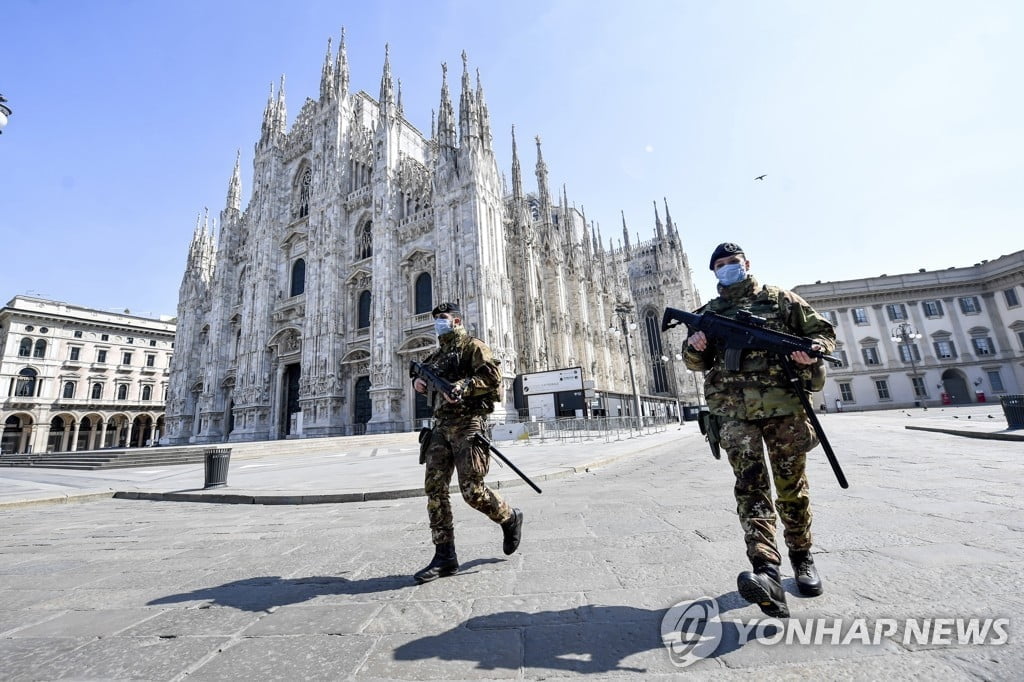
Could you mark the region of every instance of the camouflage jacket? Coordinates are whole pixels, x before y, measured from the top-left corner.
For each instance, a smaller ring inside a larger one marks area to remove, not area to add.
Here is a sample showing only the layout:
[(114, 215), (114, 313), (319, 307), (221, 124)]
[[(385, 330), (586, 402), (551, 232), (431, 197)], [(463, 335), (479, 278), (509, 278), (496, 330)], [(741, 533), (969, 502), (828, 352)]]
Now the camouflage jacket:
[[(705, 395), (710, 411), (722, 417), (743, 420), (798, 414), (804, 412), (799, 398), (792, 390), (782, 366), (775, 357), (764, 351), (744, 351), (739, 372), (731, 372), (726, 369), (724, 351), (709, 337), (706, 351), (700, 352), (686, 345), (683, 359), (688, 369), (696, 371), (706, 370)], [(726, 287), (719, 286), (719, 295), (696, 312), (710, 311), (733, 319), (741, 309), (766, 319), (766, 328), (808, 338), (820, 345), (827, 354), (835, 349), (835, 331), (832, 324), (795, 293), (768, 285), (761, 285), (750, 275), (743, 282)], [(824, 382), (824, 362), (820, 360), (814, 366), (796, 367), (808, 391), (822, 389)]]
[(439, 348), (424, 359), (424, 364), (430, 365), (441, 377), (463, 388), (463, 399), (457, 403), (448, 403), (441, 395), (434, 398), (434, 418), (443, 420), (469, 416), (482, 416), (493, 412), (495, 402), (500, 401), (501, 373), (499, 363), (494, 360), (491, 350), (483, 341), (471, 336), (461, 327), (457, 327), (451, 332), (439, 338)]

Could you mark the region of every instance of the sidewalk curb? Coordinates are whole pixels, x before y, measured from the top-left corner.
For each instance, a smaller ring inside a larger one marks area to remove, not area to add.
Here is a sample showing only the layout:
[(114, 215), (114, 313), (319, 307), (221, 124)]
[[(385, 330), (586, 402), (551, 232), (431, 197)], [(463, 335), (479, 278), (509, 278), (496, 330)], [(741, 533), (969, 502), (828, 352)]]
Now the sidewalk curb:
[(930, 427), (911, 426), (907, 425), (904, 429), (941, 433), (971, 438), (1011, 441), (1024, 441), (1024, 433), (1019, 434), (1000, 432), (978, 432)]
[(50, 497), (31, 499), (7, 501), (0, 501), (0, 509), (22, 508), (26, 507), (59, 504), (82, 503), (105, 499), (109, 499), (117, 496), (116, 492), (112, 490), (105, 492), (96, 492), (76, 494), (74, 493), (65, 493)]

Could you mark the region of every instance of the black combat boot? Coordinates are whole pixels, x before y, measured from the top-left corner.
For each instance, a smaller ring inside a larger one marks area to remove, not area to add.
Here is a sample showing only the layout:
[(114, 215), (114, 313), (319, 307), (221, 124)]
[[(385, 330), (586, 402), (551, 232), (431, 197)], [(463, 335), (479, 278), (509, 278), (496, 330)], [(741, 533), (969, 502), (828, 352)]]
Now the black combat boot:
[(757, 604), (766, 615), (778, 618), (789, 618), (789, 611), (786, 601), (785, 592), (782, 586), (780, 574), (777, 566), (770, 564), (757, 564), (752, 571), (745, 571), (739, 574), (737, 581), (738, 590), (741, 596), (750, 603)]
[(440, 577), (450, 576), (457, 573), (459, 566), (454, 544), (454, 542), (436, 544), (434, 557), (426, 567), (414, 574), (415, 581), (420, 584), (432, 581)]
[(503, 535), (503, 550), (506, 555), (510, 555), (514, 553), (520, 544), (521, 538), (521, 530), (524, 516), (522, 511), (518, 509), (513, 509), (511, 517), (505, 522), (501, 524)]
[(812, 557), (809, 551), (789, 553), (799, 593), (805, 596), (820, 596), (823, 592), (823, 586)]

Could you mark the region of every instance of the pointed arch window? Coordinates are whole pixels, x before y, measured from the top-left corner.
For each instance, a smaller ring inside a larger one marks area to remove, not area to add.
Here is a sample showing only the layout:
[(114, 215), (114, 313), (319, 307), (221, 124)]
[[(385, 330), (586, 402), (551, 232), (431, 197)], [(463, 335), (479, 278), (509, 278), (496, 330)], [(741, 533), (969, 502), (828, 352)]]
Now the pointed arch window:
[(102, 398), (103, 389), (103, 385), (100, 383), (93, 383), (91, 390), (91, 399), (97, 400)]
[(33, 357), (38, 358), (44, 358), (46, 353), (47, 343), (44, 339), (40, 339), (35, 342)]
[(432, 278), (429, 273), (423, 272), (415, 279), (414, 304), (414, 313), (418, 314), (430, 312), (433, 308), (432, 297)]
[(363, 290), (359, 296), (358, 303), (357, 328), (361, 329), (370, 327), (371, 293), (369, 290)]
[(118, 386), (117, 393), (117, 400), (126, 400), (128, 393), (128, 387), (125, 383)]
[(305, 283), (305, 263), (304, 259), (300, 258), (293, 263), (291, 274), (290, 291), (290, 296), (296, 296), (304, 293)]
[(312, 175), (311, 170), (307, 165), (300, 173), (298, 186), (297, 205), (296, 216), (302, 218), (308, 216), (309, 210), (311, 179)]
[(62, 393), (64, 399), (73, 399), (75, 394), (76, 385), (75, 382), (69, 381), (64, 383), (63, 390), (63, 395)]
[(19, 373), (16, 384), (15, 395), (19, 397), (35, 397), (37, 386), (37, 378), (38, 374), (35, 369), (27, 368), (23, 368)]
[(360, 260), (371, 257), (373, 253), (372, 246), (372, 221), (368, 220), (359, 230), (356, 241), (357, 245), (356, 258)]
[(33, 343), (32, 339), (28, 338), (23, 338), (19, 346), (18, 357), (30, 357), (32, 351)]

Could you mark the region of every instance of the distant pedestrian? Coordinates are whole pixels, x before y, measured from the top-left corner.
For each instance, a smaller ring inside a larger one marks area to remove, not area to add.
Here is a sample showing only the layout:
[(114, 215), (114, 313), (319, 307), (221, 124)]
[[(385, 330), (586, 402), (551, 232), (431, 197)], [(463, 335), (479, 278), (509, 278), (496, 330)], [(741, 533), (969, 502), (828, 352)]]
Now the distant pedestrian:
[[(449, 487), (453, 473), (457, 472), (461, 496), (471, 507), (485, 514), (503, 529), (503, 552), (508, 556), (517, 550), (520, 542), (523, 513), (518, 509), (514, 509), (483, 482), (489, 468), (489, 451), (477, 437), (483, 430), (485, 419), (500, 399), (501, 375), (500, 367), (486, 343), (469, 335), (462, 324), (461, 311), (456, 303), (443, 303), (431, 310), (440, 347), (423, 361), (455, 386), (456, 398), (436, 397), (433, 414), (435, 421), (425, 455), (425, 494), (435, 555), (429, 564), (413, 576), (418, 584), (455, 574), (460, 569), (454, 543), (454, 525), (449, 496)], [(416, 377), (413, 386), (418, 393), (426, 393), (426, 381)]]
[(820, 405), (820, 412), (823, 414), (827, 413), (827, 408), (826, 403), (822, 402)]
[[(720, 421), (720, 445), (726, 452), (734, 474), (734, 496), (752, 571), (742, 571), (736, 580), (739, 594), (771, 617), (787, 617), (789, 613), (780, 573), (781, 558), (776, 541), (776, 521), (782, 518), (784, 537), (800, 594), (808, 596), (822, 595), (823, 587), (812, 558), (811, 515), (808, 482), (805, 469), (807, 452), (819, 443), (802, 403), (780, 360), (765, 351), (747, 350), (740, 356), (738, 370), (726, 361), (730, 355), (712, 338), (699, 331), (687, 338), (684, 359), (687, 369), (706, 372), (705, 396), (712, 415)], [(734, 319), (743, 310), (764, 319), (766, 328), (811, 339), (813, 349), (831, 353), (835, 346), (835, 327), (794, 292), (759, 283), (749, 272), (750, 262), (738, 245), (724, 242), (714, 250), (709, 265), (719, 282), (718, 295), (701, 309)], [(796, 390), (819, 391), (824, 387), (824, 363), (799, 350), (788, 357), (804, 382)], [(776, 501), (772, 501), (772, 480), (775, 484)], [(769, 465), (764, 464), (766, 445)]]
[(840, 398), (836, 398), (835, 403), (836, 407), (836, 411), (840, 413), (843, 411), (843, 406), (842, 402)]

